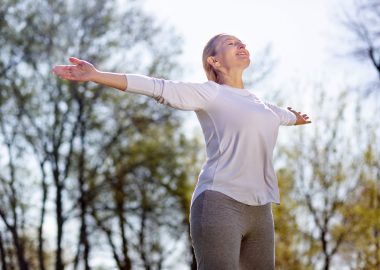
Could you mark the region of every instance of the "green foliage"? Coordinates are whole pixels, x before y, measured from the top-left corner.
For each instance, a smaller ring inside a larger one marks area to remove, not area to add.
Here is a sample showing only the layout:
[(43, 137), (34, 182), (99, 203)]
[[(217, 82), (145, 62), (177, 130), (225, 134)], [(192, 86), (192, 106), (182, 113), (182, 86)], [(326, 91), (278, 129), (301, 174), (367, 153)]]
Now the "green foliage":
[(294, 195), (294, 182), (293, 173), (285, 169), (280, 169), (277, 173), (279, 184), (281, 199), (281, 206), (277, 206), (273, 208), (273, 212), (275, 223), (275, 229), (276, 241), (275, 245), (276, 249), (275, 251), (276, 257), (276, 269), (306, 269), (312, 269), (303, 263), (301, 259), (303, 255), (300, 249), (300, 244), (303, 239), (296, 218), (297, 202), (293, 199)]
[[(278, 227), (279, 240), (278, 247), (278, 266), (295, 261), (302, 264), (287, 265), (288, 269), (332, 269), (342, 261), (341, 266), (349, 267), (353, 269), (377, 269), (380, 264), (379, 246), (379, 210), (380, 194), (379, 190), (380, 164), (378, 157), (374, 153), (379, 150), (378, 132), (376, 124), (369, 122), (364, 112), (349, 105), (354, 101), (361, 102), (353, 95), (343, 94), (339, 96), (339, 100), (330, 98), (325, 94), (318, 94), (314, 104), (318, 104), (319, 119), (306, 131), (300, 129), (294, 140), (282, 153), (289, 166), (279, 172), (281, 189), (286, 192), (285, 196), (286, 204), (290, 203), (290, 207), (277, 212), (278, 220), (285, 220)], [(346, 132), (351, 130), (359, 130), (358, 134)], [(289, 232), (288, 226), (294, 231)]]

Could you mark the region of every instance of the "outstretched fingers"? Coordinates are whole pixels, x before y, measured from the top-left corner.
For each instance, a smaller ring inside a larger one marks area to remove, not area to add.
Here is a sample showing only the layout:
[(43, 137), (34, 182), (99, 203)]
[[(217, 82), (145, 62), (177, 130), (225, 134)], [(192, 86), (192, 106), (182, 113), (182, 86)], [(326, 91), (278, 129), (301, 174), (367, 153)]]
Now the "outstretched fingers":
[(297, 122), (296, 125), (304, 124), (308, 124), (312, 122), (309, 120), (309, 116), (306, 114), (302, 114), (302, 112), (293, 110), (292, 107), (287, 107), (288, 110), (295, 114), (297, 118)]
[(62, 79), (75, 80), (75, 77), (73, 73), (73, 67), (75, 66), (69, 65), (56, 65), (52, 70), (53, 73)]

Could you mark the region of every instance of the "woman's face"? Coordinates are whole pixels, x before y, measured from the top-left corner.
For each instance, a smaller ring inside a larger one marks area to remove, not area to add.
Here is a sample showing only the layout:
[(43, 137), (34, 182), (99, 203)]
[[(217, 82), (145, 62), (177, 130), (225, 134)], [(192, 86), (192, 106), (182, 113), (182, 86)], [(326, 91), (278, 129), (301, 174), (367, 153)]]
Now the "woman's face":
[(216, 54), (213, 58), (218, 62), (215, 62), (217, 68), (224, 68), (228, 70), (236, 68), (240, 69), (244, 69), (248, 67), (250, 63), (250, 56), (249, 52), (246, 48), (246, 45), (242, 41), (235, 37), (230, 35), (222, 35), (218, 40), (216, 47)]

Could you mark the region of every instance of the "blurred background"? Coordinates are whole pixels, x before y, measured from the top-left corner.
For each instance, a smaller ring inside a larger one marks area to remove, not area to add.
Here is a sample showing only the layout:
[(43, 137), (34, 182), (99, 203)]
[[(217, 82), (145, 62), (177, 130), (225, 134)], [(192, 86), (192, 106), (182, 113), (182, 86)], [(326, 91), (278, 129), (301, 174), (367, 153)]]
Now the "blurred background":
[(76, 83), (57, 79), (50, 71), (55, 64), (67, 64), (69, 55), (85, 59), (104, 71), (136, 73), (176, 80), (202, 82), (206, 80), (202, 67), (201, 56), (204, 45), (214, 34), (225, 33), (235, 35), (243, 41), (251, 53), (251, 65), (245, 74), (246, 87), (262, 98), (282, 106), (290, 106), (311, 116), (313, 124), (296, 127), (281, 127), (274, 160), (281, 192), (281, 206), (273, 205), (276, 235), (276, 269), (290, 270), (339, 269), (380, 270), (380, 0), (286, 0), (234, 0), (191, 0), (106, 0), (0, 0), (0, 266), (2, 270), (124, 269), (196, 269), (189, 233), (189, 203), (198, 174), (205, 159), (205, 143), (194, 113), (178, 111), (164, 106), (146, 97), (125, 93), (91, 83)]

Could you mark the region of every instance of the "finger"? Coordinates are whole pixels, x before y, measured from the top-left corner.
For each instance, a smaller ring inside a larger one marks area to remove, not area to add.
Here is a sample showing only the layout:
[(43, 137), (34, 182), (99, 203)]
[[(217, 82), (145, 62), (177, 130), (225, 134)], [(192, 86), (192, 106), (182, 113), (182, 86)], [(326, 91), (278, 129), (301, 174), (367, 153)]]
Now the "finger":
[(78, 79), (73, 76), (74, 75), (68, 74), (63, 74), (58, 77), (61, 79), (66, 80), (77, 81)]
[(76, 64), (81, 61), (77, 58), (75, 57), (69, 57), (69, 61), (74, 64)]
[(76, 66), (74, 65), (57, 65), (52, 68), (54, 69), (65, 69)]
[(66, 75), (70, 73), (72, 71), (69, 69), (56, 69), (52, 71), (54, 72), (53, 73), (59, 76), (64, 75)]
[(60, 77), (62, 77), (67, 78), (72, 76), (72, 74), (70, 70), (63, 70), (55, 74), (58, 75)]
[(288, 110), (294, 113), (297, 113), (290, 107), (288, 107)]
[(69, 60), (70, 62), (76, 65), (82, 64), (80, 63), (83, 62), (79, 59), (75, 57), (70, 57)]
[(297, 115), (301, 114), (300, 113), (292, 109), (290, 109), (288, 110)]
[(54, 66), (52, 70), (55, 74), (60, 74), (58, 73), (65, 71), (65, 70), (69, 70), (73, 69), (71, 68), (75, 66), (71, 65), (57, 65), (55, 66)]
[(62, 70), (64, 68), (61, 66), (57, 65), (52, 68), (52, 72), (56, 74)]

